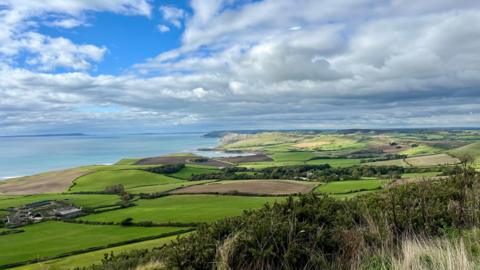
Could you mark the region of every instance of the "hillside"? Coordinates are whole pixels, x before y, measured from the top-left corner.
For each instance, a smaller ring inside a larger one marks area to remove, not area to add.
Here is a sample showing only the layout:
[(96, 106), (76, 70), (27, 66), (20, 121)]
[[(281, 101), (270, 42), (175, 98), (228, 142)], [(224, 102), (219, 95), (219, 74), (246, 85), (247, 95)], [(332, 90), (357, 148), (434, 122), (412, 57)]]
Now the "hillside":
[[(480, 133), (473, 131), (421, 131), (366, 132), (360, 131), (338, 132), (304, 132), (300, 131), (278, 132), (261, 132), (239, 134), (227, 133), (217, 149), (240, 154), (227, 157), (209, 157), (186, 153), (121, 160), (115, 164), (88, 166), (5, 181), (0, 186), (0, 225), (0, 239), (4, 245), (0, 245), (0, 268), (43, 269), (47, 266), (64, 270), (66, 265), (96, 269), (131, 269), (144, 264), (167, 269), (211, 269), (212, 264), (221, 269), (283, 269), (297, 269), (336, 268), (345, 263), (373, 265), (377, 256), (382, 257), (380, 263), (390, 270), (387, 262), (402, 264), (404, 259), (392, 241), (422, 249), (441, 241), (448, 247), (458, 247), (458, 242), (447, 240), (445, 235), (460, 228), (469, 234), (478, 225), (470, 215), (459, 220), (454, 205), (458, 205), (458, 159), (453, 156), (461, 152), (476, 153)], [(407, 232), (418, 238), (426, 231), (430, 237), (417, 242), (398, 237)], [(477, 257), (465, 251), (468, 264), (476, 264)], [(385, 248), (387, 254), (379, 254), (379, 245)], [(102, 262), (103, 254), (115, 252)], [(175, 235), (183, 239), (166, 246), (175, 239)], [(259, 241), (266, 244), (265, 249), (256, 245)], [(470, 196), (461, 203), (471, 204)], [(354, 250), (368, 250), (359, 254)]]

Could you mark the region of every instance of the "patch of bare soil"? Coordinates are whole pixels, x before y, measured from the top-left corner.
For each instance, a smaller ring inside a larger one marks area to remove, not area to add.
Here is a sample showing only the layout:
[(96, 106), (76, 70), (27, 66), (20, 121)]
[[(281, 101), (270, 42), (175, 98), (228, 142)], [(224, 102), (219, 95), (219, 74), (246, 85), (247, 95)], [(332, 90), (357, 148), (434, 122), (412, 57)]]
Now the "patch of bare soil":
[(171, 194), (207, 194), (211, 193), (232, 194), (236, 194), (269, 195), (285, 195), (301, 193), (307, 193), (317, 186), (318, 183), (304, 182), (285, 180), (234, 180), (232, 181), (224, 181), (186, 187), (172, 191)]
[(190, 156), (160, 156), (158, 157), (151, 157), (138, 160), (134, 165), (155, 165), (178, 164), (191, 164), (208, 166), (219, 167), (230, 167), (234, 165), (228, 162), (215, 159), (209, 158)]
[(90, 170), (78, 168), (49, 172), (40, 174), (12, 179), (0, 182), (0, 194), (7, 195), (25, 195), (47, 193), (58, 193), (66, 191), (72, 184), (74, 180), (91, 172)]
[(273, 161), (273, 159), (268, 156), (264, 154), (254, 154), (256, 155), (242, 156), (238, 156), (228, 157), (218, 158), (218, 160), (225, 161), (231, 163), (241, 163), (256, 162), (269, 161)]

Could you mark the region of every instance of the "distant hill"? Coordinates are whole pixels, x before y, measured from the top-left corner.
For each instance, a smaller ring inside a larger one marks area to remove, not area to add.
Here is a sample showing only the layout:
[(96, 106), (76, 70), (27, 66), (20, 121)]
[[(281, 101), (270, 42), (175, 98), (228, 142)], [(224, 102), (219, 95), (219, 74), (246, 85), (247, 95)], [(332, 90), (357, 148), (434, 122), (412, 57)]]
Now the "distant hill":
[(76, 136), (86, 136), (86, 134), (82, 133), (60, 133), (58, 134), (42, 134), (24, 135), (8, 135), (0, 136), (1, 137), (5, 138), (10, 137), (57, 137)]

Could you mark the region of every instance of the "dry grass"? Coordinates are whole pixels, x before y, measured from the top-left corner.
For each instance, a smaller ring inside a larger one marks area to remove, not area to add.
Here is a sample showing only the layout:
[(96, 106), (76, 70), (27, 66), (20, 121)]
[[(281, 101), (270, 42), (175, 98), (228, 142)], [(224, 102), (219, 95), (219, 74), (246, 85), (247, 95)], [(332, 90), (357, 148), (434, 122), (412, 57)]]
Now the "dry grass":
[(322, 140), (322, 141), (304, 142), (297, 144), (293, 145), (294, 147), (301, 148), (314, 148), (320, 146), (326, 145), (332, 143), (332, 141), (330, 140)]
[(164, 264), (162, 262), (158, 261), (154, 261), (147, 264), (136, 267), (134, 270), (159, 270), (166, 269)]
[(431, 240), (418, 238), (403, 241), (400, 256), (392, 259), (392, 269), (399, 270), (467, 270), (474, 269), (475, 265), (469, 257), (470, 257), (463, 241), (462, 240), (456, 241), (443, 239), (439, 240)]
[(450, 164), (455, 164), (459, 163), (459, 160), (447, 154), (437, 154), (435, 155), (430, 155), (414, 157), (409, 158), (405, 159), (405, 162), (412, 166), (432, 166)]
[(78, 168), (49, 172), (30, 176), (22, 177), (4, 181), (0, 185), (0, 195), (26, 195), (48, 193), (60, 193), (66, 191), (72, 184), (74, 180), (91, 172), (89, 169)]

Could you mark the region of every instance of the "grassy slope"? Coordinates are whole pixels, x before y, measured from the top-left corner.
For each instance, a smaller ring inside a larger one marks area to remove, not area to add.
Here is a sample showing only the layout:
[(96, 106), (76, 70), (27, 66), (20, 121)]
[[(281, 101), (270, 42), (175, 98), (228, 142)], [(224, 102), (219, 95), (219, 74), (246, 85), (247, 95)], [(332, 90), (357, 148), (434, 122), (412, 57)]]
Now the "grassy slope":
[(0, 209), (4, 209), (10, 207), (16, 207), (21, 206), (26, 204), (40, 201), (45, 200), (68, 200), (77, 206), (94, 208), (99, 206), (110, 205), (114, 204), (119, 201), (118, 195), (105, 195), (77, 194), (38, 194), (40, 195), (16, 196), (0, 196)]
[(83, 217), (82, 220), (97, 221), (113, 221), (118, 222), (128, 217), (133, 218), (135, 222), (146, 221), (152, 221), (157, 223), (178, 222), (188, 223), (189, 222), (211, 222), (229, 216), (240, 215), (244, 210), (258, 208), (268, 202), (272, 202), (283, 199), (278, 197), (254, 197), (232, 196), (198, 195), (178, 195), (176, 196), (169, 196), (151, 200), (140, 200), (136, 202), (137, 206), (119, 210)]
[(22, 233), (0, 236), (0, 265), (23, 261), (36, 258), (59, 255), (68, 252), (85, 249), (91, 247), (96, 247), (142, 237), (158, 235), (179, 230), (178, 228), (166, 227), (155, 227), (151, 228), (137, 227), (105, 226), (99, 226), (79, 224), (74, 224), (50, 221), (28, 226), (21, 228), (26, 231)]
[(430, 146), (422, 144), (421, 145), (402, 151), (398, 154), (401, 154), (409, 156), (421, 155), (428, 154), (433, 154), (437, 153), (442, 150), (437, 148)]
[(467, 154), (472, 156), (475, 160), (474, 161), (476, 167), (480, 167), (480, 142), (476, 142), (453, 150), (448, 153), (450, 153), (455, 156), (459, 156)]
[(178, 178), (186, 180), (193, 174), (199, 174), (212, 173), (219, 172), (220, 170), (216, 168), (200, 166), (196, 165), (186, 165), (183, 169), (178, 172), (171, 174), (168, 175), (171, 177)]
[(132, 165), (139, 160), (141, 159), (139, 158), (125, 158), (127, 159), (122, 159), (115, 163), (115, 165)]
[(340, 159), (314, 159), (306, 161), (289, 161), (275, 162), (277, 161), (271, 162), (263, 162), (243, 163), (239, 166), (259, 169), (264, 168), (280, 166), (299, 165), (312, 165), (329, 164), (333, 167), (347, 167), (355, 165), (359, 165), (361, 160), (359, 159), (344, 159), (338, 158)]
[(109, 248), (100, 250), (67, 257), (33, 264), (20, 267), (13, 269), (22, 270), (56, 270), (71, 269), (77, 267), (85, 267), (93, 264), (100, 263), (103, 258), (105, 254), (117, 254), (131, 250), (138, 249), (151, 249), (156, 248), (169, 243), (173, 240), (177, 239), (178, 236), (171, 236), (162, 238), (135, 243), (112, 248)]
[(331, 182), (320, 186), (315, 189), (314, 192), (333, 194), (337, 194), (354, 193), (352, 192), (371, 190), (380, 189), (384, 184), (388, 183), (388, 180), (348, 180), (350, 181), (345, 181)]
[(137, 187), (143, 186), (176, 183), (181, 182), (181, 180), (169, 177), (164, 175), (152, 173), (140, 170), (116, 170), (112, 171), (101, 171), (81, 177), (76, 180), (74, 186), (69, 190), (73, 192), (84, 191), (103, 191), (106, 187), (117, 184), (122, 184), (126, 190)]
[(459, 161), (457, 159), (447, 154), (443, 153), (443, 154), (428, 155), (424, 156), (420, 156), (408, 158), (405, 159), (405, 163), (406, 162), (412, 166), (417, 166), (421, 167), (426, 166), (432, 166), (450, 164), (455, 164)]

